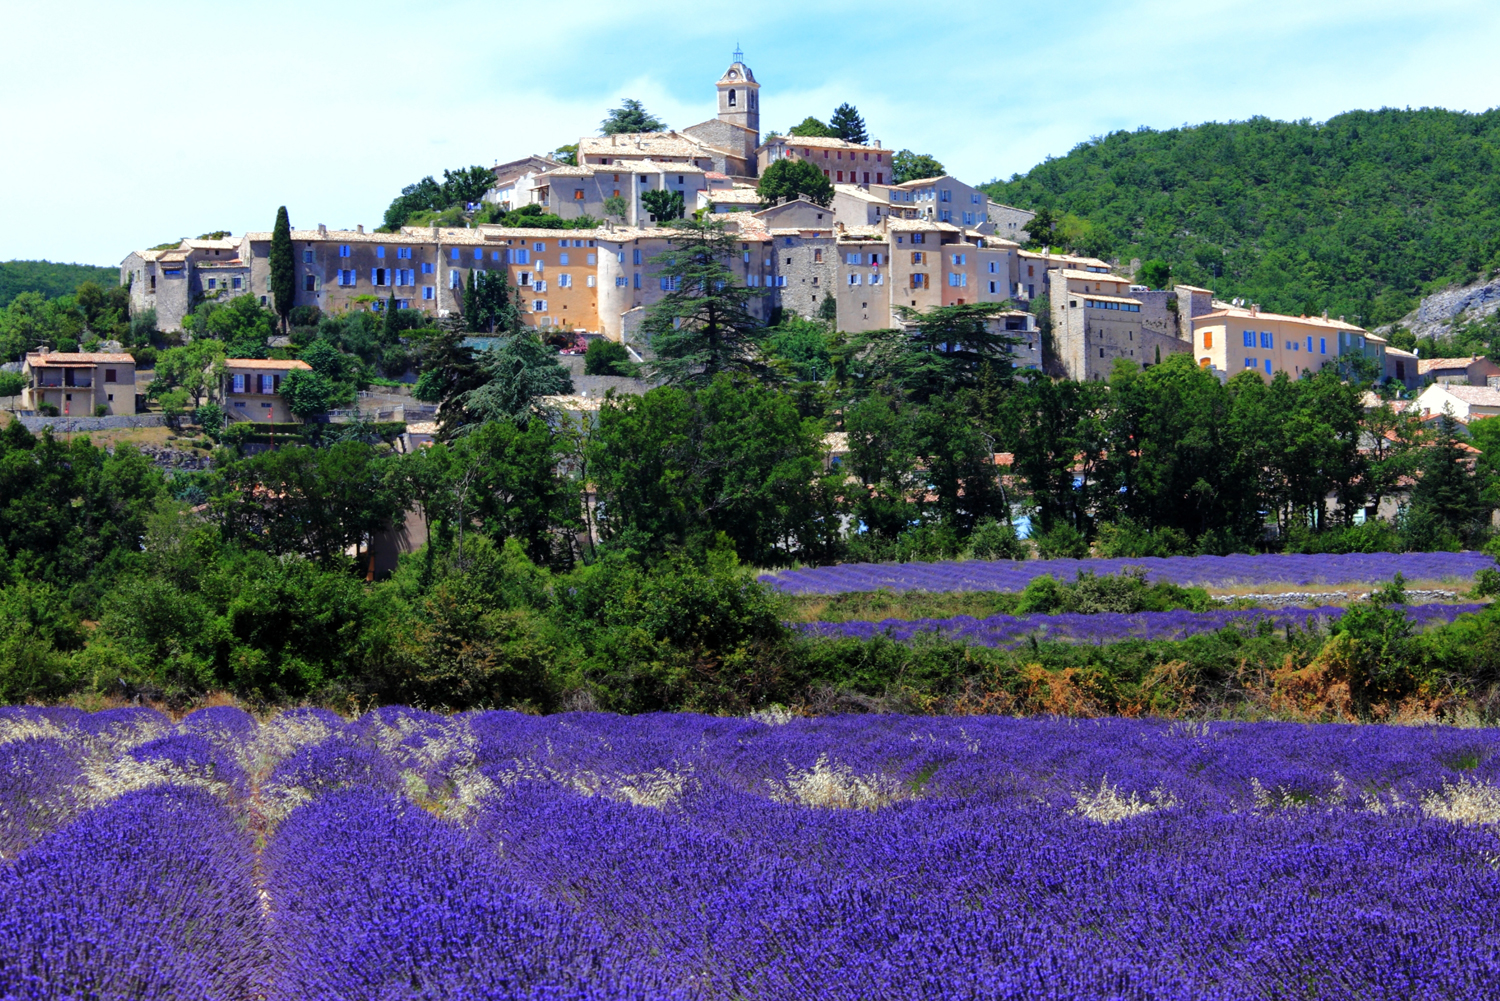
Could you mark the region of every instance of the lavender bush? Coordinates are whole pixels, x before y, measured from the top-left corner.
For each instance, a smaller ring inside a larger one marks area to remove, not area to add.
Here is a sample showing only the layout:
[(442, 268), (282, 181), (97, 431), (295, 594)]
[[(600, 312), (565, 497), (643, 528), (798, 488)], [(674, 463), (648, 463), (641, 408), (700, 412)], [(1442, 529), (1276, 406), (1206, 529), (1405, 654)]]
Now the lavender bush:
[(1128, 567), (1144, 567), (1150, 581), (1165, 581), (1184, 586), (1219, 587), (1274, 584), (1323, 585), (1385, 582), (1399, 572), (1409, 580), (1468, 580), (1482, 568), (1494, 566), (1494, 559), (1480, 552), (1434, 553), (1313, 555), (1295, 554), (1102, 559), (886, 564), (848, 564), (766, 574), (759, 579), (791, 594), (831, 594), (882, 589), (940, 591), (980, 590), (1021, 591), (1033, 579), (1046, 573), (1066, 582), (1082, 570), (1100, 575), (1119, 573)]
[[(1128, 639), (1173, 640), (1230, 627), (1255, 628), (1263, 624), (1275, 629), (1324, 627), (1344, 614), (1344, 607), (1327, 606), (1308, 610), (1304, 608), (1158, 612), (1074, 614), (1014, 616), (1000, 615), (979, 619), (967, 615), (943, 619), (860, 621), (803, 624), (799, 627), (810, 635), (869, 639), (882, 634), (896, 640), (908, 640), (925, 632), (972, 644), (993, 647), (1015, 647), (1031, 639), (1100, 644)], [(1485, 604), (1428, 605), (1408, 606), (1406, 616), (1417, 628), (1451, 622), (1462, 614), (1479, 611)]]
[[(28, 818), (29, 803), (62, 789), (64, 806), (39, 810), (0, 864), (0, 997), (188, 998), (865, 999), (1485, 999), (1499, 980), (1500, 732), (1480, 729), (969, 717), (738, 718), (477, 712), (448, 717), (396, 708), (348, 722), (307, 709), (264, 721), (217, 709), (173, 723), (153, 716), (0, 711), (0, 748), (15, 773), (0, 789), (0, 816)], [(152, 785), (125, 788), (144, 767)]]

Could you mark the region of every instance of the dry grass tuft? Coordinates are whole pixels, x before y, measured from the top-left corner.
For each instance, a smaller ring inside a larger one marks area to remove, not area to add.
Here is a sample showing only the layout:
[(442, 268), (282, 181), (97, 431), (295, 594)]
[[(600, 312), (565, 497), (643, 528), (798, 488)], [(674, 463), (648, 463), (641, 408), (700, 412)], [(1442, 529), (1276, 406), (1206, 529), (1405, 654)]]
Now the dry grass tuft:
[(822, 808), (875, 810), (915, 796), (911, 786), (889, 776), (878, 774), (859, 775), (845, 764), (831, 762), (826, 754), (821, 754), (811, 769), (804, 770), (790, 769), (785, 785), (775, 785), (771, 796), (777, 802)]
[(1443, 787), (1428, 794), (1422, 801), (1423, 812), (1429, 817), (1469, 826), (1500, 824), (1500, 790), (1492, 786), (1462, 778), (1458, 782), (1445, 783)]
[(1111, 824), (1177, 805), (1176, 799), (1162, 789), (1153, 790), (1148, 799), (1142, 799), (1137, 792), (1131, 792), (1128, 798), (1120, 793), (1118, 787), (1109, 785), (1107, 777), (1102, 778), (1098, 790), (1085, 790), (1074, 794), (1075, 806), (1072, 812), (1098, 823)]

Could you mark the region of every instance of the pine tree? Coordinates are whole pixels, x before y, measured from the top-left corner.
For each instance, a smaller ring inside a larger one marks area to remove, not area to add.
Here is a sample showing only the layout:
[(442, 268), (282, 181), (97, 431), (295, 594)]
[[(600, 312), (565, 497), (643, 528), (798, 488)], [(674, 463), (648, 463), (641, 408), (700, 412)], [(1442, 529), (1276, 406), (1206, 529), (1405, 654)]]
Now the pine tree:
[(279, 318), (282, 331), (286, 332), (289, 315), (294, 305), (296, 280), (288, 210), (282, 205), (278, 211), (271, 238), (269, 252), (270, 290), (274, 309)]
[(768, 330), (749, 313), (748, 303), (765, 291), (741, 285), (726, 263), (734, 257), (736, 245), (719, 220), (684, 220), (673, 231), (669, 250), (651, 260), (666, 294), (649, 308), (641, 327), (655, 355), (650, 372), (673, 384), (708, 384), (719, 371), (770, 375), (771, 369), (762, 359), (760, 346)]
[(863, 145), (868, 143), (868, 135), (865, 123), (855, 107), (845, 102), (835, 110), (829, 121), (829, 128), (837, 137), (846, 141)]

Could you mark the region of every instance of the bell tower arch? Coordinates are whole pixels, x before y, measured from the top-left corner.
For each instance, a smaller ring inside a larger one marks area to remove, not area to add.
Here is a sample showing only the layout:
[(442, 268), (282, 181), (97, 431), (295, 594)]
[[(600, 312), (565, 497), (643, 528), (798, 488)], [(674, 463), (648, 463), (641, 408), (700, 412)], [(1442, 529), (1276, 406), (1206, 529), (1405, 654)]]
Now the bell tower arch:
[(759, 133), (759, 86), (751, 70), (743, 63), (743, 53), (737, 48), (733, 54), (733, 61), (716, 85), (718, 93), (718, 119)]

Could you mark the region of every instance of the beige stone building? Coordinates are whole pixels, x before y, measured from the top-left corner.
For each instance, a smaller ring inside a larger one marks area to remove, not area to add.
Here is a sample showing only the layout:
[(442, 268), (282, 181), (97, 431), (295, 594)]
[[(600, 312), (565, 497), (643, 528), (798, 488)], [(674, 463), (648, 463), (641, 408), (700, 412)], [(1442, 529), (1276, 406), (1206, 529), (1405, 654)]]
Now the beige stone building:
[(1417, 363), (1417, 373), (1421, 384), (1433, 383), (1478, 386), (1494, 385), (1496, 380), (1500, 380), (1500, 366), (1482, 355), (1456, 358), (1438, 358), (1420, 359)]
[(217, 389), (213, 396), (221, 406), (230, 422), (250, 421), (276, 423), (286, 423), (298, 420), (290, 411), (281, 392), (282, 383), (291, 371), (312, 371), (308, 363), (297, 360), (244, 359), (231, 358), (223, 363)]
[(1193, 350), (1199, 365), (1213, 368), (1230, 376), (1245, 370), (1254, 370), (1268, 381), (1279, 371), (1294, 379), (1338, 361), (1341, 353), (1382, 349), (1385, 342), (1352, 324), (1323, 317), (1300, 317), (1263, 312), (1256, 305), (1244, 306), (1228, 306), (1193, 318)]
[(1188, 352), (1192, 344), (1174, 334), (1147, 328), (1142, 322), (1143, 304), (1126, 277), (1061, 267), (1050, 272), (1052, 335), (1058, 367), (1068, 378), (1081, 381), (1108, 379), (1117, 360), (1123, 358), (1143, 368), (1155, 365), (1171, 354)]
[(22, 375), (26, 382), (21, 394), (23, 409), (40, 410), (45, 406), (55, 407), (61, 416), (92, 416), (99, 407), (108, 415), (135, 414), (135, 361), (131, 355), (123, 353), (55, 352), (43, 350), (26, 354), (22, 366)]
[(756, 150), (757, 173), (762, 173), (772, 164), (780, 160), (804, 160), (819, 168), (833, 184), (886, 185), (891, 181), (890, 151), (883, 149), (878, 142), (867, 145), (851, 143), (838, 138), (782, 136), (768, 140)]

